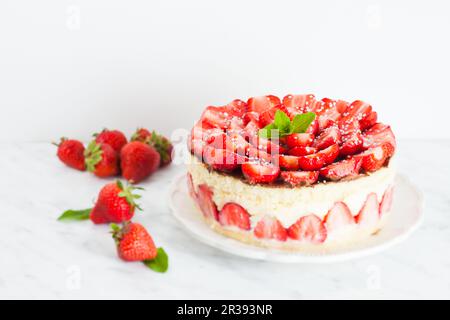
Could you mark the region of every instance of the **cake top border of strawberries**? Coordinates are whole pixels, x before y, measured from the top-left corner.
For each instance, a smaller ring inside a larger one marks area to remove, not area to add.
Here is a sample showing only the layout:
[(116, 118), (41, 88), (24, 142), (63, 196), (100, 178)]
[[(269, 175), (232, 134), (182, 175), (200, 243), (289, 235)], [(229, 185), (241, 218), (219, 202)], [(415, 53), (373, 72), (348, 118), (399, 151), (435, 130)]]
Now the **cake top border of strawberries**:
[(211, 169), (227, 174), (240, 176), (250, 184), (284, 184), (293, 187), (309, 186), (326, 181), (347, 181), (378, 170), (388, 165), (396, 149), (396, 140), (390, 126), (378, 122), (378, 117), (371, 105), (360, 100), (350, 102), (328, 98), (318, 99), (312, 94), (290, 94), (281, 99), (273, 95), (248, 98), (247, 102), (237, 99), (224, 106), (208, 106), (192, 129), (188, 142), (189, 151)]

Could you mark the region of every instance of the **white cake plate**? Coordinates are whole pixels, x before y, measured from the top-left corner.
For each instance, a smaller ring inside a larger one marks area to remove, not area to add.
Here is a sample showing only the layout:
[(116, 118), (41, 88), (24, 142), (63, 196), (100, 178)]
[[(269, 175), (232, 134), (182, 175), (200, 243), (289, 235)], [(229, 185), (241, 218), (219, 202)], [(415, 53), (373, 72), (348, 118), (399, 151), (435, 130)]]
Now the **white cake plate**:
[(204, 221), (201, 213), (197, 208), (188, 193), (185, 174), (175, 179), (170, 190), (169, 200), (171, 209), (175, 217), (194, 237), (208, 245), (229, 253), (247, 258), (286, 263), (330, 263), (358, 258), (376, 253), (386, 249), (406, 239), (420, 224), (423, 218), (423, 197), (420, 191), (405, 177), (401, 175), (397, 176), (395, 183), (394, 200), (391, 215), (383, 229), (375, 235), (362, 242), (341, 247), (331, 252), (309, 253), (287, 252), (280, 250), (261, 248), (246, 244), (224, 236), (212, 230)]

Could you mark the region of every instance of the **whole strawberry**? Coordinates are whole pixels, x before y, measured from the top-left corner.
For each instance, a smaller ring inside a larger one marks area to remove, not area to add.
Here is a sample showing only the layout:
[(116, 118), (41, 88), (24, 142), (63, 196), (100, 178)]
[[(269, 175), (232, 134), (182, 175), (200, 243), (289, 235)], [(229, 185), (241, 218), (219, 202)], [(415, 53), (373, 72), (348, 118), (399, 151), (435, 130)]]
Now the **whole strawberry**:
[(155, 148), (158, 153), (160, 154), (161, 160), (160, 166), (162, 167), (167, 165), (171, 163), (172, 159), (173, 146), (169, 140), (162, 135), (158, 134), (154, 131), (150, 133), (150, 131), (144, 128), (139, 128), (133, 135), (131, 139), (133, 141), (138, 141), (146, 143), (150, 145)]
[(157, 249), (152, 238), (145, 228), (140, 223), (125, 223), (122, 228), (113, 224), (112, 229), (113, 237), (116, 241), (117, 248), (119, 257), (126, 261), (142, 261), (154, 259), (157, 255)]
[(148, 142), (152, 135), (150, 131), (144, 128), (138, 128), (131, 138), (131, 141), (137, 141), (144, 142), (144, 143)]
[(119, 170), (119, 161), (118, 154), (109, 144), (101, 143), (97, 143), (96, 141), (92, 141), (88, 146), (84, 153), (86, 166), (89, 172), (93, 172), (96, 176), (101, 177), (105, 177), (114, 176), (118, 174)]
[(94, 134), (95, 140), (97, 143), (102, 144), (102, 143), (110, 145), (117, 153), (121, 153), (120, 152), (124, 145), (126, 145), (128, 141), (126, 137), (121, 131), (104, 129), (101, 133), (97, 134)]
[(90, 211), (90, 219), (96, 224), (107, 223), (112, 222), (119, 223), (131, 220), (134, 214), (136, 208), (140, 209), (139, 205), (136, 204), (135, 200), (140, 198), (141, 195), (133, 194), (133, 191), (137, 189), (142, 189), (130, 186), (124, 187), (120, 181), (107, 184), (103, 187), (100, 192), (94, 208)]
[(138, 183), (146, 178), (156, 171), (160, 164), (160, 154), (151, 146), (142, 142), (135, 141), (129, 143), (122, 148), (120, 156), (121, 160), (121, 164), (122, 176), (131, 183)]
[(65, 164), (70, 167), (78, 170), (82, 171), (86, 170), (85, 160), (84, 155), (85, 147), (80, 141), (76, 140), (71, 140), (66, 138), (62, 138), (59, 144), (54, 143), (58, 147), (57, 154), (58, 158)]
[(121, 229), (117, 224), (111, 224), (113, 237), (115, 240), (119, 257), (125, 261), (141, 261), (149, 268), (157, 272), (163, 273), (167, 271), (169, 263), (168, 256), (163, 248), (156, 248), (156, 247), (152, 238), (145, 228), (140, 223), (126, 222)]

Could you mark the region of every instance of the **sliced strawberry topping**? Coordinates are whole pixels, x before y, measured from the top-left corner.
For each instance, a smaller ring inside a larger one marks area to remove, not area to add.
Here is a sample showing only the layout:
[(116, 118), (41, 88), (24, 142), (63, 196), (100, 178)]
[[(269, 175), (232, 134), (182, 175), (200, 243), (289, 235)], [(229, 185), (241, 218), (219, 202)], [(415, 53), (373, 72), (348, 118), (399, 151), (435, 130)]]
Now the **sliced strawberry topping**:
[(315, 100), (315, 96), (311, 94), (295, 95), (293, 95), (289, 94), (283, 98), (283, 105), (287, 107), (288, 108), (294, 108), (298, 110), (303, 113), (311, 110), (311, 106), (312, 106)]
[(261, 114), (271, 108), (280, 104), (281, 104), (281, 102), (279, 98), (275, 96), (271, 95), (266, 95), (268, 96), (262, 96), (249, 98), (247, 103), (249, 112), (250, 111), (254, 111), (260, 114)]
[(281, 241), (287, 241), (287, 231), (278, 220), (272, 217), (266, 216), (258, 222), (254, 230), (254, 233), (257, 238), (264, 239), (273, 239)]
[(259, 123), (261, 127), (264, 127), (270, 124), (274, 121), (276, 112), (279, 110), (280, 110), (287, 114), (288, 112), (285, 107), (281, 104), (279, 104), (261, 113), (259, 117)]
[(292, 186), (294, 187), (299, 186), (308, 186), (313, 184), (318, 181), (319, 173), (318, 171), (284, 171), (282, 172), (281, 173), (281, 178)]
[(314, 135), (317, 135), (319, 131), (319, 124), (317, 119), (316, 119), (310, 124), (311, 125), (307, 128), (306, 133), (310, 133)]
[(284, 169), (287, 170), (297, 170), (300, 168), (299, 161), (299, 157), (295, 156), (285, 155), (279, 155), (279, 166)]
[(371, 148), (385, 144), (389, 144), (390, 146), (386, 146), (388, 152), (387, 157), (391, 157), (394, 153), (396, 148), (396, 140), (394, 135), (390, 127), (381, 123), (377, 123), (368, 130), (363, 134), (363, 145), (365, 149)]
[(334, 144), (339, 144), (341, 141), (341, 135), (339, 129), (335, 126), (331, 126), (333, 127), (326, 128), (316, 139), (313, 144), (313, 147), (317, 148), (320, 150), (324, 149)]
[(349, 103), (343, 100), (337, 100), (336, 103), (336, 110), (341, 114), (343, 114), (347, 109), (349, 105)]
[(351, 155), (359, 153), (364, 150), (363, 143), (363, 137), (361, 133), (360, 132), (356, 132), (352, 134), (347, 136), (342, 137), (343, 142), (340, 148), (340, 155), (344, 156)]
[(372, 111), (368, 116), (360, 121), (360, 126), (362, 130), (364, 130), (369, 128), (376, 124), (378, 117), (377, 118), (377, 113), (374, 111)]
[(260, 127), (258, 123), (254, 121), (249, 121), (251, 122), (248, 122), (243, 131), (244, 131), (244, 136), (249, 140), (258, 135), (258, 131), (260, 130)]
[(372, 107), (367, 103), (364, 102), (360, 100), (355, 100), (357, 101), (352, 102), (345, 112), (343, 114), (342, 120), (346, 122), (353, 122), (351, 121), (356, 120), (361, 124), (366, 124), (366, 118), (373, 116), (372, 114), (371, 116), (372, 111)]
[(327, 236), (327, 231), (325, 227), (320, 218), (313, 214), (309, 215), (301, 218), (295, 223), (288, 228), (288, 236), (295, 240), (305, 241), (313, 243), (322, 243), (326, 240)]
[(280, 173), (280, 168), (272, 163), (259, 162), (253, 161), (251, 162), (246, 162), (242, 164), (242, 171), (247, 180), (251, 183), (269, 183), (275, 181)]
[(337, 202), (327, 214), (324, 219), (324, 223), (328, 233), (331, 233), (339, 230), (345, 227), (355, 224), (355, 220), (346, 204), (342, 202)]
[(228, 131), (228, 136), (230, 141), (231, 147), (233, 151), (241, 155), (245, 155), (248, 153), (249, 149), (251, 146), (240, 132), (234, 132)]
[(247, 111), (247, 104), (243, 101), (239, 99), (235, 99), (227, 105), (225, 106), (225, 110), (230, 114), (240, 118), (242, 118)]
[(394, 187), (392, 186), (390, 186), (385, 192), (382, 199), (380, 206), (380, 216), (382, 216), (390, 211), (392, 206), (393, 199)]
[(212, 199), (213, 193), (209, 187), (205, 184), (202, 184), (198, 186), (198, 196), (197, 198), (199, 206), (205, 217), (211, 217), (217, 220), (218, 220), (218, 211), (216, 206)]
[(358, 175), (362, 164), (362, 159), (358, 158), (348, 158), (350, 159), (343, 160), (329, 165), (319, 170), (321, 176), (330, 180), (336, 181), (345, 178), (349, 179)]
[(295, 148), (289, 149), (287, 153), (290, 155), (297, 156), (304, 156), (313, 154), (317, 152), (318, 151), (316, 148), (312, 147), (293, 147)]
[(341, 113), (337, 109), (337, 102), (333, 100), (328, 98), (324, 98), (320, 103), (316, 105), (314, 112), (315, 112), (318, 118), (319, 130), (323, 130), (331, 126), (337, 122), (341, 117)]
[(370, 193), (367, 197), (365, 202), (362, 208), (358, 214), (355, 218), (355, 220), (359, 225), (366, 226), (371, 226), (373, 225), (378, 221), (379, 217), (379, 204), (377, 199), (377, 195), (374, 193)]
[(250, 217), (247, 211), (241, 206), (235, 203), (230, 202), (224, 205), (219, 214), (219, 221), (222, 225), (229, 226), (234, 226), (244, 230), (250, 230), (251, 225), (250, 224)]
[(205, 162), (214, 169), (221, 171), (232, 171), (238, 167), (242, 163), (246, 161), (246, 158), (231, 151), (227, 149), (220, 149), (209, 146), (205, 146), (203, 156)]
[(223, 132), (221, 129), (213, 127), (207, 124), (200, 122), (198, 122), (193, 128), (191, 131), (191, 139), (195, 139), (202, 140), (206, 142), (210, 142), (211, 137), (212, 137)]
[(380, 146), (369, 149), (364, 152), (354, 156), (354, 158), (358, 158), (362, 159), (362, 168), (367, 172), (373, 172), (383, 167), (386, 162), (387, 156), (390, 151), (389, 150), (390, 144), (386, 144), (381, 146)]
[(314, 135), (309, 133), (295, 133), (288, 135), (286, 138), (286, 144), (287, 144), (289, 148), (300, 147), (309, 147), (312, 143), (314, 139)]
[(243, 117), (244, 124), (245, 126), (250, 122), (260, 123), (259, 122), (259, 113), (251, 111), (252, 112), (247, 112)]
[(331, 163), (335, 160), (339, 153), (339, 148), (337, 144), (334, 144), (325, 149), (313, 154), (301, 157), (299, 159), (300, 169), (307, 171), (313, 171), (318, 170), (327, 165)]
[(194, 187), (192, 176), (190, 173), (187, 173), (187, 184), (189, 193), (192, 198), (197, 199), (197, 194)]
[(281, 153), (285, 153), (285, 148), (277, 143), (273, 142), (277, 140), (270, 140), (257, 136), (255, 136), (249, 139), (250, 144), (251, 144), (258, 149), (274, 155)]
[(245, 155), (250, 160), (261, 160), (265, 162), (271, 163), (276, 161), (276, 157), (272, 157), (272, 155), (262, 150), (260, 150), (255, 147), (250, 145)]
[(237, 128), (237, 127), (242, 128), (243, 126), (243, 120), (239, 117), (235, 116), (234, 114), (230, 113), (230, 110), (226, 107), (218, 107), (210, 106), (206, 108), (201, 117), (201, 121), (206, 124), (210, 126), (222, 129)]

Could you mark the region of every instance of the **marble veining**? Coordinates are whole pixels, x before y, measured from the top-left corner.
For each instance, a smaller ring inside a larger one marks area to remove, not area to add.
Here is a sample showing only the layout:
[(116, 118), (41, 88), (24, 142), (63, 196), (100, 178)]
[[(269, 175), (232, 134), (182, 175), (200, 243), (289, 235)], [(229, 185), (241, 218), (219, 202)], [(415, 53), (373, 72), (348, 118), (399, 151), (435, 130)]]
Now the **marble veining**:
[(399, 141), (398, 170), (407, 175), (425, 194), (425, 220), (421, 227), (406, 241), (382, 253), (358, 260), (326, 265), (303, 264), (289, 265), (250, 260), (227, 254), (196, 241), (173, 219), (168, 207), (167, 196), (170, 183), (185, 167), (174, 165), (158, 172), (142, 185), (146, 188), (142, 202), (144, 212), (136, 214), (135, 220), (146, 225), (159, 246), (164, 246), (170, 257), (170, 271), (163, 275), (152, 272), (139, 263), (126, 263), (119, 260), (107, 226), (94, 226), (90, 222), (68, 223), (57, 222), (56, 218), (64, 209), (90, 207), (100, 188), (109, 180), (101, 180), (89, 174), (68, 169), (57, 161), (53, 145), (40, 143), (2, 144), (0, 162), (2, 180), (0, 186), (0, 209), (2, 220), (0, 224), (0, 298), (61, 299), (112, 298), (136, 299), (237, 298), (283, 298), (292, 299), (329, 298), (359, 299), (364, 298), (427, 298), (450, 299), (450, 195), (448, 191), (450, 178), (450, 141)]

